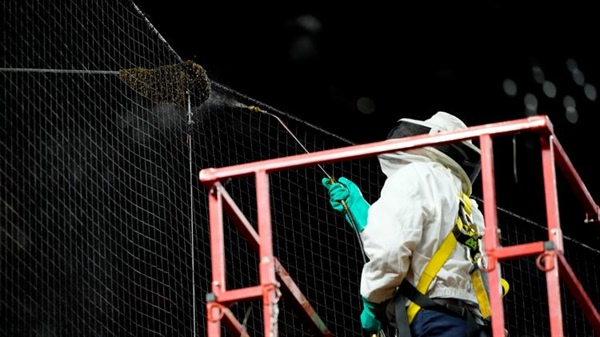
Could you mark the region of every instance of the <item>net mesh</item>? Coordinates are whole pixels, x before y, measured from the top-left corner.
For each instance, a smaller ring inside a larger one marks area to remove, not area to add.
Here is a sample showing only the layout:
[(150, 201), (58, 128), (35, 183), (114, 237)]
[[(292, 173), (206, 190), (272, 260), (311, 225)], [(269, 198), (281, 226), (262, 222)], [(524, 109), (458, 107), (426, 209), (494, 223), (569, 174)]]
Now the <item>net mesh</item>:
[[(205, 294), (210, 291), (211, 276), (207, 192), (198, 181), (199, 170), (352, 145), (350, 142), (217, 83), (206, 85), (207, 75), (191, 63), (192, 72), (181, 70), (182, 60), (132, 1), (56, 1), (8, 0), (4, 2), (2, 26), (3, 35), (0, 80), (4, 89), (0, 101), (4, 117), (0, 132), (0, 336), (205, 336)], [(370, 158), (280, 172), (270, 175), (274, 253), (331, 332), (337, 336), (360, 335), (359, 279), (363, 259), (356, 236), (341, 216), (330, 209), (321, 180), (325, 175), (348, 177), (359, 185), (369, 202), (376, 199), (383, 179), (376, 160)], [(512, 285), (505, 302), (507, 328), (512, 336), (541, 336), (549, 334), (544, 275), (536, 267), (534, 258), (520, 258), (503, 263), (504, 276)], [(257, 285), (258, 281), (257, 255), (226, 218), (227, 289)], [(600, 303), (598, 283), (600, 252), (566, 237), (565, 253), (594, 303)], [(500, 208), (499, 215), (504, 246), (546, 239), (546, 228)], [(251, 223), (256, 224), (255, 184), (252, 178), (235, 178), (223, 184)], [(286, 297), (279, 302), (278, 328), (281, 336), (309, 336), (313, 334)], [(568, 336), (593, 336), (593, 331), (567, 291), (563, 290), (563, 312)], [(256, 301), (236, 303), (231, 309), (251, 335), (262, 335), (262, 305)]]

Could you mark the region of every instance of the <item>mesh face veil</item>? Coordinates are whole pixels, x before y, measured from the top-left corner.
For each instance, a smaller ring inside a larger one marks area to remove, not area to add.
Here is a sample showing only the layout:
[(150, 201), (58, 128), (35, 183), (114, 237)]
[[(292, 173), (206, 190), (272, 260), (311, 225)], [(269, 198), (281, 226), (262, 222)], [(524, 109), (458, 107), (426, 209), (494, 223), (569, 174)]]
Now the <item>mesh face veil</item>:
[[(405, 118), (399, 120), (397, 124), (388, 134), (387, 139), (401, 138), (424, 134), (433, 134), (444, 131), (451, 131), (468, 128), (459, 118), (448, 113), (440, 111), (427, 120), (423, 121)], [(452, 143), (430, 146), (447, 156), (462, 168), (472, 184), (479, 175), (480, 169), (480, 150), (469, 140), (458, 143)]]

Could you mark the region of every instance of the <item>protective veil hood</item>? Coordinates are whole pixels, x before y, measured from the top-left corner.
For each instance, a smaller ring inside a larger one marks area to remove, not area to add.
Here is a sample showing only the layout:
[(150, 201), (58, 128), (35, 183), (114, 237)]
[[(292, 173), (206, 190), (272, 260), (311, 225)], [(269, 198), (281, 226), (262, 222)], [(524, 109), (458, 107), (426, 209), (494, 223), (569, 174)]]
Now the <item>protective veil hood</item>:
[[(472, 184), (479, 174), (480, 168), (480, 150), (469, 140), (458, 143), (446, 144), (413, 149), (404, 152), (386, 153), (378, 156), (381, 168), (384, 174), (389, 177), (391, 175), (403, 166), (413, 162), (433, 160), (445, 166), (453, 172), (461, 180), (464, 192), (470, 196), (472, 189)], [(422, 134), (433, 134), (444, 131), (450, 131), (468, 128), (460, 119), (446, 112), (439, 111), (430, 118), (424, 121), (405, 118), (399, 120), (397, 126), (392, 129), (388, 135), (388, 139), (402, 138)]]

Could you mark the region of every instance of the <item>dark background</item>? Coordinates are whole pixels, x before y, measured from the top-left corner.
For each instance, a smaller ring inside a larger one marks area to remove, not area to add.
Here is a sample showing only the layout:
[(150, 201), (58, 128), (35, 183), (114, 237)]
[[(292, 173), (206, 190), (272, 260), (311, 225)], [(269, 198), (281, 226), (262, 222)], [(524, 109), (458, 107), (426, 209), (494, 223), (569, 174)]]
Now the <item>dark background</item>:
[[(527, 2), (506, 1), (393, 3), (373, 2), (340, 3), (280, 2), (272, 4), (205, 3), (177, 0), (162, 2), (139, 0), (137, 4), (181, 58), (194, 60), (206, 69), (211, 79), (272, 107), (357, 143), (382, 140), (396, 120), (401, 117), (424, 119), (440, 109), (456, 114), (470, 126), (510, 120), (533, 115), (549, 115), (556, 134), (593, 197), (599, 198), (596, 157), (598, 102), (595, 90), (600, 83), (597, 45), (600, 25), (594, 6), (583, 1)], [(498, 204), (536, 221), (543, 221), (544, 214), (540, 169), (536, 165), (539, 154), (533, 140), (521, 136), (514, 151), (511, 140), (496, 147)], [(561, 221), (566, 233), (594, 244), (598, 241), (597, 224), (584, 224), (585, 213), (569, 189), (561, 186)]]

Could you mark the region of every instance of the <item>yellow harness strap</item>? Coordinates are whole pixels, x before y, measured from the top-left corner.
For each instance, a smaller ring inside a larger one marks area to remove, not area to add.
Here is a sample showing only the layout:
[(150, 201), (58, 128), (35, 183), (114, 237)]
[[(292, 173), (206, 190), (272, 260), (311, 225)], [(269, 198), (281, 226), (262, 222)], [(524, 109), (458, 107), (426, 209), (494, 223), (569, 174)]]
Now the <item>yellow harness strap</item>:
[[(416, 288), (420, 293), (425, 294), (434, 278), (453, 251), (457, 241), (452, 232), (450, 232), (446, 237), (436, 252), (427, 265), (420, 279)], [(419, 305), (411, 301), (407, 309), (408, 322), (411, 323), (418, 312), (421, 308)]]
[[(468, 247), (471, 251), (476, 251), (478, 256), (469, 256), (472, 260), (474, 268), (471, 269), (471, 277), (478, 302), (483, 318), (488, 318), (491, 314), (491, 310), (485, 284), (480, 270), (477, 268), (476, 259), (480, 257), (478, 241), (479, 237), (476, 227), (471, 220), (471, 201), (469, 197), (463, 193), (460, 199), (460, 204), (459, 215), (457, 216), (456, 225), (461, 233), (469, 236), (463, 244)], [(435, 276), (452, 253), (458, 241), (453, 229), (446, 237), (427, 265), (417, 284), (416, 289), (422, 294), (426, 294), (429, 287)], [(418, 304), (411, 301), (406, 311), (409, 325), (421, 308)], [(506, 294), (508, 288), (506, 281), (501, 281)]]

